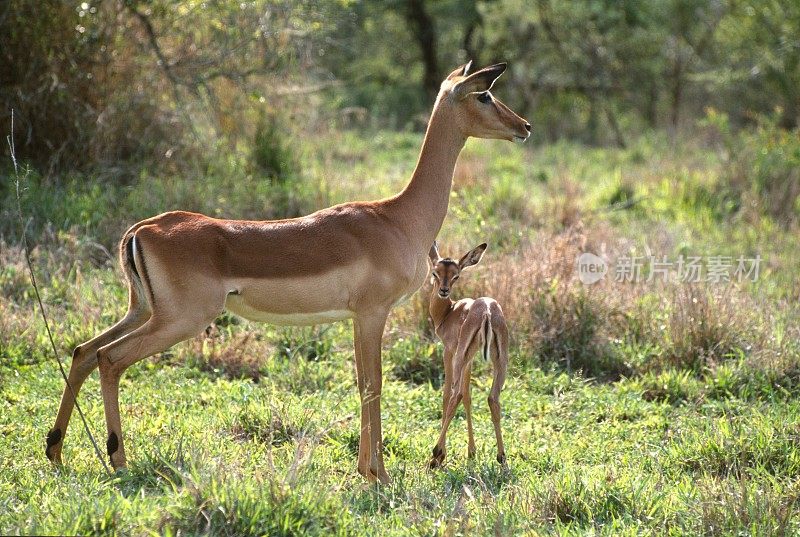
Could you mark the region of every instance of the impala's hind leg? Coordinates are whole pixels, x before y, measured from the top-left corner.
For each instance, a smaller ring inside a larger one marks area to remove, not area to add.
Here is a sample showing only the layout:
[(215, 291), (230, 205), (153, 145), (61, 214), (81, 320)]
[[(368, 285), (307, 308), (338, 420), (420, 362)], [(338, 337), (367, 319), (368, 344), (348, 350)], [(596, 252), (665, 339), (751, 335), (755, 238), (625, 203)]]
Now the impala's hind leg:
[(464, 406), (465, 414), (467, 423), (468, 443), (468, 459), (474, 459), (476, 452), (476, 447), (474, 438), (472, 417), (471, 394), (471, 367), (472, 363), (470, 360), (463, 375), (466, 380), (462, 384), (462, 402)]
[(131, 285), (128, 311), (123, 319), (96, 337), (78, 346), (74, 350), (68, 378), (70, 388), (65, 386), (53, 428), (47, 433), (46, 452), (47, 458), (58, 465), (63, 461), (61, 456), (64, 439), (78, 393), (85, 380), (97, 366), (97, 350), (101, 347), (128, 333), (144, 324), (149, 316), (149, 309), (145, 303), (139, 299), (138, 292), (135, 287)]
[(496, 437), (498, 453), (497, 460), (501, 465), (506, 466), (506, 456), (502, 437), (501, 426), (501, 410), (499, 402), (499, 396), (504, 384), (506, 376), (508, 363), (507, 352), (507, 333), (504, 338), (501, 333), (497, 335), (501, 336), (495, 339), (495, 344), (492, 349), (493, 373), (493, 381), (488, 401)]
[(169, 315), (153, 316), (140, 327), (124, 336), (100, 348), (97, 353), (106, 421), (108, 431), (107, 450), (112, 466), (115, 470), (127, 466), (123, 442), (119, 409), (119, 384), (122, 374), (129, 366), (142, 359), (164, 350), (200, 332), (214, 320), (216, 314), (205, 316), (180, 317), (186, 312), (174, 313)]

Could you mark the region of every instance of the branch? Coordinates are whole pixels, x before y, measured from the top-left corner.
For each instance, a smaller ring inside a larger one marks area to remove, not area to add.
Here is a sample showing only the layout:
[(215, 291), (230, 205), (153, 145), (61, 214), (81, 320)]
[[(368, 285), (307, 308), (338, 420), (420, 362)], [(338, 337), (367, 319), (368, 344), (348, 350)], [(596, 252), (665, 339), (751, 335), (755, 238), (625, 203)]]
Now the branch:
[[(130, 3), (126, 2), (126, 6), (134, 16), (138, 18), (144, 28), (147, 35), (150, 46), (158, 59), (158, 63), (162, 68), (167, 78), (171, 82), (174, 97), (176, 102), (180, 104), (182, 100), (178, 89), (181, 83), (172, 70), (172, 65), (167, 60), (158, 42), (158, 38), (148, 17), (143, 13), (139, 11)], [(196, 95), (197, 91), (196, 87), (191, 89)]]

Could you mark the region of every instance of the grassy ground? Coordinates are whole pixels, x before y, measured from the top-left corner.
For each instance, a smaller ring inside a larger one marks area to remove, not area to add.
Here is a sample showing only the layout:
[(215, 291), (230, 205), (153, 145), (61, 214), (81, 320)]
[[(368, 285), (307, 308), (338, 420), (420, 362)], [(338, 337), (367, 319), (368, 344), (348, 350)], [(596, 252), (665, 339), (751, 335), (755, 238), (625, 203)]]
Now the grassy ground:
[[(512, 370), (501, 399), (509, 465), (505, 472), (495, 463), (494, 438), (486, 402), (491, 377), (482, 363), (474, 373), (478, 459), (467, 462), (465, 424), (460, 410), (451, 429), (447, 467), (438, 472), (425, 469), (440, 423), (440, 351), (424, 323), (424, 298), (413, 299), (393, 314), (384, 341), (384, 420), (390, 487), (368, 487), (355, 472), (358, 412), (349, 323), (313, 328), (274, 328), (223, 316), (208, 332), (129, 369), (120, 388), (129, 472), (106, 478), (76, 417), (65, 442), (63, 470), (51, 469), (44, 457), (44, 436), (55, 415), (62, 384), (47, 347), (13, 233), (10, 205), (4, 202), (0, 278), (0, 533), (90, 534), (441, 534), (768, 535), (800, 533), (796, 502), (800, 489), (800, 315), (796, 274), (800, 237), (796, 227), (754, 206), (729, 207), (730, 155), (695, 144), (680, 146), (653, 135), (624, 150), (593, 149), (567, 144), (538, 148), (471, 141), (460, 160), (449, 215), (440, 237), (443, 251), (454, 255), (486, 239), (490, 244), (485, 263), (464, 277), (463, 294), (494, 294), (512, 320)], [(385, 195), (400, 189), (412, 170), (421, 138), (411, 134), (344, 135), (296, 146), (301, 171), (295, 184), (272, 186), (233, 162), (182, 180), (148, 177), (123, 187), (80, 179), (56, 184), (33, 176), (25, 201), (32, 233), (39, 238), (35, 258), (61, 356), (119, 318), (126, 300), (114, 264), (106, 254), (122, 230), (138, 218), (169, 208), (190, 208), (233, 218), (303, 212), (339, 201)], [(615, 259), (624, 254), (761, 256), (766, 260), (759, 282), (727, 285), (660, 283), (620, 284), (608, 280), (588, 288), (575, 280), (574, 258), (584, 249)], [(88, 380), (80, 396), (91, 426), (102, 445), (105, 435), (97, 375)]]

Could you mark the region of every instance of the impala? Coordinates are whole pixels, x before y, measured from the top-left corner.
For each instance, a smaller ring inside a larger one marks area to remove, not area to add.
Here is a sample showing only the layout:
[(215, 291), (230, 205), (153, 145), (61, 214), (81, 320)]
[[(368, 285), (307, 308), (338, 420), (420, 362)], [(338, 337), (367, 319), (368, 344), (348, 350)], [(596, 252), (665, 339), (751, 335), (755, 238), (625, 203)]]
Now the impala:
[(501, 307), (494, 299), (486, 297), (475, 299), (466, 298), (455, 302), (449, 297), (452, 287), (464, 269), (479, 262), (487, 246), (483, 243), (467, 253), (457, 262), (449, 258), (441, 258), (435, 241), (429, 252), (429, 257), (433, 267), (431, 275), (433, 282), (429, 311), (437, 334), (444, 343), (445, 377), (443, 387), (442, 420), (441, 432), (433, 451), (430, 468), (439, 467), (444, 462), (446, 434), (459, 402), (463, 402), (467, 421), (468, 443), (468, 457), (473, 459), (476, 451), (472, 423), (470, 383), (473, 357), (480, 348), (485, 361), (491, 360), (493, 369), (493, 381), (488, 400), (498, 448), (497, 462), (505, 466), (506, 460), (500, 424), (501, 412), (499, 402), (499, 395), (505, 380), (508, 363), (508, 330)]
[[(271, 221), (224, 220), (187, 212), (170, 212), (136, 223), (125, 232), (119, 246), (120, 262), (129, 287), (128, 313), (118, 323), (75, 349), (68, 379), (75, 392), (98, 365), (108, 434), (107, 453), (115, 470), (126, 465), (118, 398), (120, 376), (132, 364), (199, 333), (225, 309), (248, 319), (284, 325), (308, 325), (353, 319), (356, 374), (361, 403), (361, 427), (357, 470), (370, 481), (390, 482), (382, 459), (381, 404), (381, 341), (386, 319), (393, 306), (419, 289), (428, 274), (427, 253), (446, 216), (455, 162), (468, 136), (523, 141), (530, 135), (530, 125), (491, 95), (490, 88), (505, 69), (505, 64), (492, 65), (469, 75), (470, 63), (453, 71), (441, 85), (412, 178), (404, 190), (391, 198), (340, 204), (300, 218)], [(63, 440), (75, 400), (65, 388), (54, 426), (47, 435), (46, 456), (60, 464)]]

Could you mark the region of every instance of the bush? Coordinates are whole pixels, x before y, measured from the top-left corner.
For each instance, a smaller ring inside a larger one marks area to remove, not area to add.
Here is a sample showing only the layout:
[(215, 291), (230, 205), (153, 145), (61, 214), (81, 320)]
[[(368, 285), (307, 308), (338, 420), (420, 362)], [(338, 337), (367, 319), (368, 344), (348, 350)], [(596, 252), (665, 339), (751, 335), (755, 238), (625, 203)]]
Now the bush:
[(726, 359), (741, 356), (746, 348), (750, 348), (746, 339), (757, 337), (758, 326), (752, 322), (752, 317), (744, 318), (745, 305), (742, 298), (733, 296), (730, 291), (714, 293), (711, 289), (698, 288), (687, 285), (675, 290), (668, 322), (669, 341), (666, 358), (671, 365), (694, 370), (699, 372), (705, 367)]
[(256, 127), (250, 158), (255, 171), (268, 177), (279, 184), (284, 184), (296, 173), (297, 167), (290, 144), (288, 143), (286, 134), (280, 130), (276, 119), (268, 116), (262, 112)]
[(724, 199), (732, 195), (738, 200), (737, 208), (746, 208), (750, 201), (762, 214), (766, 214), (785, 225), (797, 222), (800, 218), (800, 130), (788, 131), (779, 128), (776, 118), (760, 116), (757, 128), (751, 131), (745, 130), (735, 133), (731, 129), (727, 115), (710, 110), (707, 115), (705, 123), (713, 128), (720, 139), (727, 154), (717, 195)]
[(127, 42), (130, 29), (121, 24), (124, 9), (115, 3), (88, 2), (81, 4), (50, 1), (13, 0), (0, 20), (0, 48), (3, 59), (0, 64), (0, 105), (3, 109), (0, 126), (5, 134), (11, 131), (9, 110), (14, 109), (18, 159), (30, 162), (45, 174), (64, 170), (92, 168), (99, 164), (113, 164), (115, 178), (132, 177), (120, 163), (162, 159), (165, 152), (182, 147), (184, 130), (173, 109), (156, 98), (153, 88), (164, 89), (160, 74), (152, 72), (143, 78), (136, 56), (138, 49)]
[(595, 294), (582, 288), (559, 285), (554, 285), (547, 289), (538, 290), (531, 313), (531, 319), (537, 335), (537, 352), (543, 362), (563, 363), (569, 372), (575, 370), (591, 376), (605, 376), (616, 377), (629, 373), (629, 369), (617, 356), (607, 339), (602, 337), (611, 313), (602, 298)]

